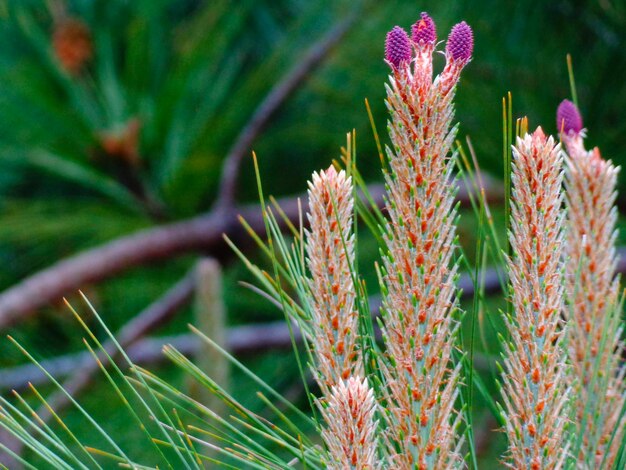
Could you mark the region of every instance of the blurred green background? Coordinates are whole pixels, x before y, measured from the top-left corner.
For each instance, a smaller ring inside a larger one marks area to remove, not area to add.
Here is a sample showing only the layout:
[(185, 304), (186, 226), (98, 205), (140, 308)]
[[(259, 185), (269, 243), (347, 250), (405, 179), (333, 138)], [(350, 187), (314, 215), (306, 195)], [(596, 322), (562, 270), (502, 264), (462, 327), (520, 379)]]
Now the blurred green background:
[[(257, 152), (265, 190), (274, 195), (301, 194), (312, 171), (328, 166), (350, 130), (356, 129), (359, 167), (369, 182), (380, 181), (380, 164), (363, 99), (368, 98), (382, 141), (387, 142), (383, 85), (389, 70), (382, 57), (386, 31), (397, 24), (408, 29), (424, 9), (434, 18), (442, 41), (453, 24), (465, 19), (475, 32), (474, 59), (465, 70), (458, 91), (456, 119), (460, 122), (459, 139), (470, 136), (483, 170), (502, 178), (502, 96), (512, 92), (514, 117), (529, 116), (531, 128), (537, 125), (554, 134), (556, 106), (570, 95), (565, 54), (572, 55), (579, 102), (591, 145), (599, 145), (604, 155), (621, 165), (626, 157), (626, 86), (626, 2), (605, 0), (504, 1), (329, 1), (283, 0), (231, 1), (171, 0), (0, 0), (0, 279), (0, 291), (62, 258), (143, 228), (190, 217), (210, 210), (217, 193), (222, 162), (238, 135), (269, 91), (302, 57), (309, 46), (346, 17), (356, 13), (356, 21), (340, 43), (283, 104), (250, 148)], [(193, 253), (134, 269), (95, 285), (85, 286), (85, 292), (114, 331), (177, 281), (193, 264), (199, 254)], [(53, 304), (9, 332), (40, 357), (50, 357), (82, 349), (81, 334), (64, 307)], [(231, 324), (279, 320), (282, 313), (236, 282), (251, 278), (240, 264), (230, 261), (225, 268), (225, 298)], [(286, 389), (298, 381), (292, 362), (281, 353), (247, 359), (262, 375)], [(244, 159), (237, 201), (256, 202), (252, 160)], [(0, 339), (0, 367), (16, 366), (24, 360), (8, 342)], [(121, 436), (135, 432), (109, 408), (104, 415)], [(192, 316), (188, 310), (159, 333), (184, 332)], [(378, 251), (364, 238), (362, 264), (370, 271)], [(105, 393), (96, 382), (88, 395), (96, 410)], [(462, 244), (473, 246), (472, 230), (461, 229)], [(501, 442), (485, 452), (486, 458), (501, 451)], [(180, 381), (175, 371), (165, 368), (161, 373)], [(468, 228), (473, 216), (465, 213)], [(435, 59), (439, 71), (443, 56)]]

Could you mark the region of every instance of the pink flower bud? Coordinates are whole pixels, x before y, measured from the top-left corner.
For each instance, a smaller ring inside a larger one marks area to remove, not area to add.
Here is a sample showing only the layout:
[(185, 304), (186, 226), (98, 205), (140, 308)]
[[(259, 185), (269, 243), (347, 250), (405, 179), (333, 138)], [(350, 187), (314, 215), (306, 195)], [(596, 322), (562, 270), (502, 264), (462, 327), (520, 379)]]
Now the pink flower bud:
[(558, 132), (579, 134), (583, 127), (582, 117), (578, 109), (574, 103), (568, 100), (563, 100), (558, 107), (557, 112), (557, 128)]
[(434, 44), (437, 38), (436, 33), (436, 28), (435, 24), (433, 20), (426, 12), (421, 12), (421, 18), (414, 24), (413, 24), (411, 29), (412, 33), (412, 39), (414, 43), (419, 44), (423, 41), (423, 43), (428, 44)]
[(400, 26), (396, 26), (386, 35), (385, 50), (385, 59), (391, 64), (394, 69), (398, 69), (402, 63), (411, 61), (411, 47), (410, 40), (406, 32)]
[(460, 62), (468, 62), (472, 55), (474, 42), (472, 28), (464, 21), (457, 24), (452, 28), (446, 46), (446, 53), (452, 60)]

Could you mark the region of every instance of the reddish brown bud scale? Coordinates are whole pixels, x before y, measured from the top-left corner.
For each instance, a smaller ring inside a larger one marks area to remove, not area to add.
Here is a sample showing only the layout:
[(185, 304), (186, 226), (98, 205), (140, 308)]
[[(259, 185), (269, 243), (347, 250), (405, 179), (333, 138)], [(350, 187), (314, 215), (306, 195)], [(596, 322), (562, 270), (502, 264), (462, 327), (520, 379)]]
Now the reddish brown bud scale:
[(53, 49), (60, 64), (69, 74), (76, 75), (80, 72), (93, 55), (93, 44), (91, 32), (87, 25), (82, 21), (78, 19), (70, 18), (56, 25), (53, 33), (52, 42)]

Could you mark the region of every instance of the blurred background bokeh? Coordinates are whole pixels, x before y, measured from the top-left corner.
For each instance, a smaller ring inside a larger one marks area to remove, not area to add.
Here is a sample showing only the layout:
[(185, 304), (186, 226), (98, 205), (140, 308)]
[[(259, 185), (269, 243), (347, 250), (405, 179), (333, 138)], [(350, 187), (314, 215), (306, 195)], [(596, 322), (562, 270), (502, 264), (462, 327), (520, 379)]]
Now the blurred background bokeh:
[[(384, 83), (389, 70), (383, 58), (384, 34), (396, 24), (408, 28), (424, 9), (434, 18), (442, 41), (453, 24), (465, 19), (475, 32), (474, 59), (465, 70), (458, 91), (456, 115), (460, 140), (470, 137), (482, 169), (497, 180), (502, 178), (502, 98), (511, 91), (514, 117), (528, 116), (531, 127), (538, 125), (555, 134), (555, 107), (571, 95), (565, 55), (571, 54), (579, 102), (591, 145), (598, 145), (604, 156), (622, 165), (626, 159), (626, 3), (620, 0), (476, 1), (184, 0), (0, 0), (0, 293), (61, 260), (144, 229), (171, 224), (216, 210), (224, 161), (259, 116), (268, 118), (243, 148), (240, 177), (235, 192), (235, 204), (254, 204), (258, 200), (250, 151), (256, 151), (265, 192), (278, 196), (301, 195), (312, 171), (328, 166), (352, 129), (356, 130), (358, 166), (368, 182), (381, 182), (379, 158), (364, 101), (367, 97), (383, 143), (387, 143)], [(207, 248), (173, 250), (62, 293), (81, 310), (75, 288), (80, 287), (115, 332), (183, 277), (201, 256), (210, 255), (222, 261), (224, 298), (229, 326), (281, 320), (283, 315), (271, 304), (237, 283), (252, 278), (222, 242)], [(81, 332), (59, 297), (32, 309), (3, 328), (40, 358), (50, 358), (82, 350)], [(270, 352), (242, 358), (279, 389), (297, 397), (298, 376), (289, 354)], [(121, 437), (139, 432), (117, 412), (115, 402), (95, 379), (84, 397)], [(297, 80), (266, 117), (262, 108), (309, 57), (330, 35), (334, 43)], [(195, 318), (189, 305), (155, 335), (180, 335)], [(0, 340), (0, 369), (23, 364), (24, 357), (6, 340)], [(378, 252), (365, 236), (361, 263), (371, 269)], [(242, 230), (231, 232), (253, 258), (258, 257)], [(161, 374), (176, 382), (184, 380), (174, 368), (154, 365)], [(502, 449), (496, 438), (481, 458), (490, 459)], [(472, 246), (470, 214), (461, 243)], [(241, 380), (238, 393), (245, 395), (247, 385)], [(370, 290), (378, 290), (372, 275)]]

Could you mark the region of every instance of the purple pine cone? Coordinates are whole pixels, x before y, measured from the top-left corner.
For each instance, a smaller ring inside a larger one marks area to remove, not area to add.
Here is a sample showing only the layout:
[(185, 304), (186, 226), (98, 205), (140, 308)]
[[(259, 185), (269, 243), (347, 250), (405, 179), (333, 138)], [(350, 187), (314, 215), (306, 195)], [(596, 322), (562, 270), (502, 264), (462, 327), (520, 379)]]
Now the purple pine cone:
[(427, 44), (434, 44), (437, 38), (436, 33), (436, 28), (435, 24), (433, 20), (426, 12), (422, 12), (421, 17), (416, 23), (412, 25), (411, 32), (412, 30), (412, 39), (414, 43), (418, 44), (422, 41)]
[(566, 134), (572, 132), (576, 134), (580, 133), (583, 127), (582, 117), (578, 109), (574, 103), (568, 100), (563, 100), (558, 107), (557, 112), (557, 130)]
[(455, 25), (450, 32), (446, 46), (446, 52), (453, 60), (465, 62), (469, 61), (472, 55), (474, 42), (472, 28), (464, 21)]
[(411, 47), (410, 40), (406, 32), (400, 26), (396, 26), (386, 35), (385, 50), (385, 58), (395, 69), (399, 68), (400, 64), (404, 62), (409, 62), (411, 59)]

